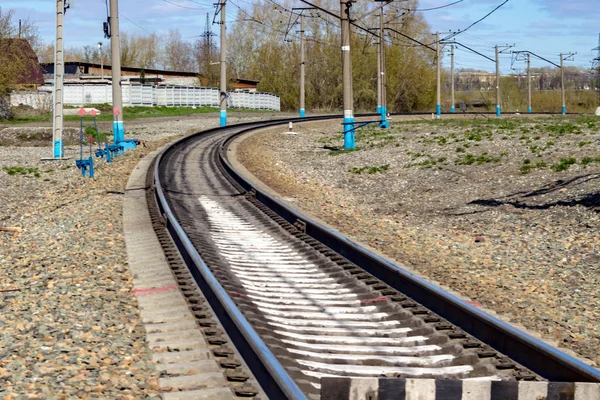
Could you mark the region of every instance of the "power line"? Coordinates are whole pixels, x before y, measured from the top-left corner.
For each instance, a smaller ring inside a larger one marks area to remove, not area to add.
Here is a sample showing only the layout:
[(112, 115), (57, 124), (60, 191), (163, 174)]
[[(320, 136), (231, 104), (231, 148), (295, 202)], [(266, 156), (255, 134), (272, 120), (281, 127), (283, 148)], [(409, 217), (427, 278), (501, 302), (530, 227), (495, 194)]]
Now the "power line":
[(471, 28), (484, 20), (494, 13), (496, 11), (506, 4), (510, 0), (506, 0), (503, 2), (483, 17), (478, 20), (474, 22), (466, 28), (450, 35), (443, 39), (443, 40), (447, 40), (452, 38), (460, 34), (465, 32)]
[(206, 7), (208, 8), (196, 8), (183, 6), (172, 2), (168, 0), (160, 0), (162, 1), (169, 4), (180, 8), (187, 9), (196, 10), (200, 10), (204, 11), (210, 8)]
[(436, 10), (452, 6), (453, 5), (463, 2), (465, 0), (459, 0), (452, 3), (436, 7), (423, 9), (413, 9), (405, 8), (403, 9), (409, 11), (414, 12), (422, 12)]

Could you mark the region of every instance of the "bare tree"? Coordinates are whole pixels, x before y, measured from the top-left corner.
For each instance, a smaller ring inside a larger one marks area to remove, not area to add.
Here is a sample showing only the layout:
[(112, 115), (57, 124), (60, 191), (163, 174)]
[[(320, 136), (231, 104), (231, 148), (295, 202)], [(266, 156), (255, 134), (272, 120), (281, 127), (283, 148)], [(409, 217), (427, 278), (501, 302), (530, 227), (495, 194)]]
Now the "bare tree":
[(194, 63), (192, 45), (188, 42), (183, 40), (181, 33), (178, 29), (168, 31), (168, 33), (164, 45), (164, 58), (163, 62), (165, 69), (176, 71), (194, 71)]

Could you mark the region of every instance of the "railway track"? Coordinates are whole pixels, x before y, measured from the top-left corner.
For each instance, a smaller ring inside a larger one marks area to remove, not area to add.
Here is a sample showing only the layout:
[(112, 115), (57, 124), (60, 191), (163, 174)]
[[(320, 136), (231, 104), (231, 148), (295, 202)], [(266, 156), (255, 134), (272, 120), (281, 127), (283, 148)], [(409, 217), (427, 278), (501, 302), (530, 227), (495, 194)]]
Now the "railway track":
[[(569, 381), (600, 382), (600, 374), (595, 370), (477, 310), (435, 287), (420, 280), (291, 210), (253, 188), (234, 171), (227, 159), (227, 142), (231, 137), (247, 131), (288, 121), (251, 123), (206, 131), (175, 143), (160, 155), (153, 171), (155, 194), (166, 226), (196, 281), (229, 336), (244, 358), (253, 375), (269, 398), (320, 398), (323, 379), (345, 377), (433, 378), (451, 380), (518, 382)], [(246, 388), (240, 394), (251, 397), (261, 392)]]

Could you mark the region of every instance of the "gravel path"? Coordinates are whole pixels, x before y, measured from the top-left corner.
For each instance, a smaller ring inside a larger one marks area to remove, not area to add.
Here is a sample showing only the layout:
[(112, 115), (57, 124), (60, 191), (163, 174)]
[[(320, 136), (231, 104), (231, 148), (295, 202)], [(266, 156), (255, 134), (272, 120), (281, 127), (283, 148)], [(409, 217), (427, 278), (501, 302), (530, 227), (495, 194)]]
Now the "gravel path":
[[(73, 159), (65, 161), (41, 161), (50, 151), (49, 147), (0, 147), (0, 399), (81, 399), (85, 398), (128, 399), (158, 398), (157, 373), (154, 369), (144, 341), (145, 335), (132, 291), (132, 279), (128, 267), (122, 228), (122, 201), (127, 180), (131, 171), (143, 156), (179, 135), (214, 127), (218, 119), (205, 117), (151, 122), (140, 120), (128, 126), (133, 136), (146, 141), (146, 146), (127, 152), (111, 165), (96, 165), (96, 179), (82, 178)], [(78, 147), (68, 147), (66, 156), (78, 157)]]
[[(280, 134), (286, 129), (274, 129), (246, 138), (240, 146), (239, 160), (259, 179), (301, 208), (342, 232), (395, 260), (401, 265), (470, 299), (473, 304), (501, 313), (505, 319), (541, 334), (543, 338), (590, 360), (591, 365), (600, 365), (600, 274), (599, 232), (600, 214), (600, 119), (551, 119), (484, 120), (479, 122), (441, 121), (393, 122), (392, 129), (364, 128), (357, 133), (358, 152), (339, 152), (343, 142), (338, 122), (295, 126), (296, 136)], [(559, 172), (561, 160), (566, 160), (567, 169)]]

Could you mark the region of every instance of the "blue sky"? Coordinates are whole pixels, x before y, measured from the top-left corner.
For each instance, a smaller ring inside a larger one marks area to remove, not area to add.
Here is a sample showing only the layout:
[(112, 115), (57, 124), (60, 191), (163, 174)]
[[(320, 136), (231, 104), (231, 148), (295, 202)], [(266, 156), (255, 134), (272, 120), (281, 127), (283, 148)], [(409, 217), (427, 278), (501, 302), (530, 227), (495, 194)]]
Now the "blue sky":
[[(511, 0), (489, 17), (466, 32), (457, 36), (456, 40), (493, 58), (493, 45), (515, 45), (514, 50), (529, 50), (559, 64), (559, 53), (577, 52), (574, 61), (569, 61), (565, 64), (588, 68), (595, 55), (591, 49), (598, 46), (600, 11), (596, 0)], [(121, 29), (132, 34), (145, 34), (149, 32), (165, 33), (170, 29), (179, 28), (185, 38), (190, 38), (201, 33), (204, 29), (207, 11), (213, 16), (213, 0), (120, 0)], [(65, 46), (93, 45), (103, 40), (102, 23), (106, 18), (106, 6), (103, 0), (75, 0), (74, 8), (67, 12), (65, 23)], [(503, 2), (503, 0), (465, 0), (458, 4), (433, 11), (425, 11), (424, 15), (434, 31), (447, 32), (465, 28)], [(29, 18), (38, 24), (40, 33), (46, 42), (53, 42), (54, 35), (55, 2), (46, 0), (0, 0), (0, 8), (16, 10), (16, 18)], [(456, 50), (456, 68), (474, 68), (492, 71), (495, 65), (486, 59), (463, 50)], [(423, 9), (445, 5), (457, 0), (421, 0), (419, 8)], [(511, 55), (507, 54), (501, 56), (501, 68), (503, 73), (510, 73)], [(228, 6), (228, 21), (235, 20), (235, 7)], [(229, 0), (240, 6), (248, 5), (253, 0)], [(543, 61), (532, 59), (532, 67), (549, 65)], [(513, 67), (524, 70), (525, 62), (517, 62)], [(218, 33), (218, 26), (214, 25), (211, 30)]]

